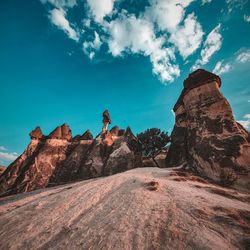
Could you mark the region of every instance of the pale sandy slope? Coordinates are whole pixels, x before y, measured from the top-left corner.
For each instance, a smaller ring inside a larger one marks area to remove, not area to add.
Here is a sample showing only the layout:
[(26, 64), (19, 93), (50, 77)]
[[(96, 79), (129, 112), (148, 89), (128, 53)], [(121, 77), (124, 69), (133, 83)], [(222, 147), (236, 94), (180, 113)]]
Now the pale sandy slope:
[[(204, 183), (194, 177), (179, 177), (171, 170), (152, 168), (141, 168), (108, 177), (85, 181), (53, 188), (36, 191), (28, 194), (24, 194), (0, 199), (0, 249), (128, 249), (246, 249), (250, 244), (250, 227), (249, 223), (250, 215), (249, 194), (241, 193), (228, 189), (224, 189), (214, 185)], [(159, 185), (149, 182), (156, 181)]]

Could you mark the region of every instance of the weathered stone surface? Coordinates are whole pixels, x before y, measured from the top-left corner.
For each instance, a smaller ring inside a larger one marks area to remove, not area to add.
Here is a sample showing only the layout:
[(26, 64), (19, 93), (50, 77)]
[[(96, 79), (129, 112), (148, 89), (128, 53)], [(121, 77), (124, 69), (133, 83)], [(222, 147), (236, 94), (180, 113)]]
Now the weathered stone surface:
[(134, 164), (135, 158), (134, 153), (132, 152), (128, 146), (127, 142), (122, 138), (114, 142), (113, 146), (112, 147), (112, 153), (110, 154), (104, 167), (104, 175), (110, 175), (125, 171), (131, 169), (135, 167), (135, 162)]
[(53, 173), (50, 179), (49, 185), (53, 185), (70, 182), (75, 181), (80, 179), (86, 179), (92, 176), (86, 174), (81, 178), (79, 171), (79, 169), (85, 162), (87, 155), (89, 149), (92, 144), (93, 140), (81, 140), (77, 145), (71, 144), (67, 151), (66, 155), (66, 159), (60, 164), (58, 164)]
[[(26, 149), (6, 170), (0, 177), (0, 195), (6, 195), (14, 193), (16, 193), (17, 188), (21, 183), (22, 187), (24, 187), (23, 191), (28, 191), (28, 189), (25, 189), (26, 184), (25, 186), (24, 180), (25, 172), (29, 169), (30, 165), (34, 162), (35, 157), (38, 153), (40, 149), (42, 144), (41, 144), (40, 140), (33, 139), (30, 143)], [(26, 183), (30, 181), (25, 179)]]
[(90, 130), (88, 130), (84, 133), (83, 134), (81, 137), (81, 140), (93, 140), (93, 136)]
[(209, 72), (202, 70), (198, 70), (188, 76), (184, 83), (184, 89), (174, 108), (176, 118), (175, 122), (175, 126), (171, 136), (172, 142), (166, 160), (166, 164), (170, 167), (184, 165), (188, 166), (199, 173), (225, 185), (231, 185), (243, 189), (250, 189), (250, 154), (249, 133), (240, 125), (235, 121), (229, 104), (220, 91), (221, 81), (219, 77)]
[[(61, 184), (78, 180), (93, 178), (116, 173), (130, 169), (138, 166), (140, 158), (131, 151), (128, 147), (128, 141), (135, 139), (131, 130), (127, 132), (127, 136), (119, 136), (119, 128), (115, 127), (111, 132), (107, 131), (98, 135), (94, 141), (93, 136), (88, 129), (82, 136), (78, 135), (72, 139), (71, 131), (67, 124), (58, 127), (48, 136), (42, 136), (38, 128), (31, 132), (31, 143), (18, 159), (10, 165), (3, 175), (0, 176), (0, 195), (6, 195), (30, 191), (48, 186)], [(106, 165), (106, 171), (104, 171)]]
[(29, 135), (30, 135), (31, 139), (40, 139), (44, 136), (43, 135), (41, 128), (39, 126), (37, 127), (33, 130), (31, 131)]
[(26, 150), (14, 161), (0, 177), (0, 195), (6, 195), (30, 191), (48, 186), (54, 173), (55, 169), (57, 169), (67, 157), (68, 152), (71, 150), (71, 143), (67, 140), (71, 139), (71, 134), (70, 130), (68, 126), (64, 124), (56, 129), (51, 133), (49, 137), (41, 136), (40, 129), (41, 128), (37, 128), (30, 133), (31, 139), (32, 139)]
[(207, 182), (203, 179), (184, 172), (180, 172), (167, 169), (151, 168), (138, 168), (122, 173), (107, 177), (73, 183), (52, 188), (34, 191), (32, 193), (0, 198), (0, 245), (2, 250), (9, 249), (34, 250), (39, 249), (114, 249), (129, 250), (134, 249), (157, 250), (164, 249), (168, 250), (195, 249), (231, 249), (249, 249), (249, 237), (250, 225), (249, 221), (250, 207), (249, 203), (250, 197), (249, 193), (237, 191), (227, 188), (223, 188)]
[(53, 131), (50, 133), (49, 138), (54, 139), (60, 139), (71, 140), (72, 138), (71, 130), (70, 129), (68, 125), (67, 124), (63, 124), (63, 125), (58, 127)]
[(114, 126), (114, 127), (110, 129), (110, 132), (112, 136), (118, 136), (119, 134), (120, 129), (119, 128), (118, 126)]
[(4, 166), (0, 166), (0, 176), (6, 169), (6, 167)]
[(103, 175), (103, 167), (108, 156), (110, 152), (111, 146), (108, 145), (100, 138), (94, 140), (87, 154), (85, 162), (80, 166), (80, 171), (79, 169), (81, 179), (86, 179), (98, 177)]

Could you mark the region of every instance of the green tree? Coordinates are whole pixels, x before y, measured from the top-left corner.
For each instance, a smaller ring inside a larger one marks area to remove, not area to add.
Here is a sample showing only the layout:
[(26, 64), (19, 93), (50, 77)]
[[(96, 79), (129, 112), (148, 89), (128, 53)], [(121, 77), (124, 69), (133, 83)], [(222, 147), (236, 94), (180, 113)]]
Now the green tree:
[(157, 167), (160, 167), (155, 159), (158, 154), (165, 148), (170, 141), (170, 137), (169, 137), (167, 132), (161, 131), (160, 129), (156, 128), (150, 128), (152, 129), (147, 129), (147, 130), (138, 134), (137, 135), (138, 141), (137, 148), (136, 150), (140, 152), (144, 156), (152, 158), (152, 159)]

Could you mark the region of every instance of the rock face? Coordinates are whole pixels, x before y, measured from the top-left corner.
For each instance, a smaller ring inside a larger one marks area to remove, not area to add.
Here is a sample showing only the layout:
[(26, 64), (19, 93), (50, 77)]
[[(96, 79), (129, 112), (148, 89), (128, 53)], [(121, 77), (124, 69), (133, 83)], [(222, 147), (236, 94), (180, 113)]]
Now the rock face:
[(37, 190), (30, 193), (0, 198), (0, 245), (2, 250), (9, 249), (31, 250), (36, 249), (120, 249), (127, 250), (134, 249), (157, 250), (164, 249), (168, 250), (181, 249), (249, 249), (249, 237), (250, 225), (249, 221), (250, 207), (249, 203), (250, 197), (249, 193), (240, 192), (208, 183), (204, 179), (181, 172), (168, 169), (150, 168), (138, 168), (112, 176), (79, 182), (42, 190)]
[(234, 119), (230, 105), (220, 90), (221, 80), (218, 76), (204, 70), (199, 69), (191, 74), (184, 82), (184, 88), (177, 102), (174, 107), (175, 117), (175, 125), (171, 136), (172, 142), (166, 158), (166, 164), (170, 167), (185, 165), (204, 176), (208, 177), (225, 185), (231, 185), (243, 189), (250, 189), (250, 137), (248, 132), (239, 124)]
[(54, 139), (60, 139), (71, 140), (72, 138), (71, 130), (70, 129), (68, 125), (66, 124), (61, 125), (63, 126), (58, 126), (55, 130), (50, 133), (49, 138)]
[(6, 167), (4, 166), (0, 166), (0, 176), (6, 169)]
[[(130, 169), (136, 167), (135, 160), (136, 156), (129, 148), (127, 142), (136, 138), (132, 136), (132, 132), (126, 131), (125, 135), (119, 136), (119, 128), (116, 126), (114, 130), (101, 133), (95, 140), (89, 130), (82, 135), (78, 135), (72, 138), (71, 130), (67, 124), (58, 127), (47, 136), (43, 135), (41, 129), (38, 127), (30, 133), (31, 141), (27, 148), (7, 169), (0, 177), (0, 195), (7, 195), (30, 191), (48, 186), (61, 184), (78, 180), (99, 177), (105, 175), (109, 175)], [(119, 162), (114, 161), (117, 157), (121, 157)]]
[(97, 177), (105, 175), (110, 175), (128, 170), (140, 166), (140, 158), (138, 161), (139, 156), (135, 154), (129, 146), (129, 142), (132, 140), (137, 140), (129, 128), (127, 128), (123, 135), (119, 136), (119, 129), (116, 125), (113, 129), (97, 136), (97, 137), (91, 145), (87, 153), (85, 162), (81, 166), (79, 170), (80, 175), (81, 179)]
[(35, 129), (31, 131), (29, 135), (30, 135), (31, 139), (40, 139), (44, 136), (43, 135), (42, 131), (40, 127), (36, 127)]

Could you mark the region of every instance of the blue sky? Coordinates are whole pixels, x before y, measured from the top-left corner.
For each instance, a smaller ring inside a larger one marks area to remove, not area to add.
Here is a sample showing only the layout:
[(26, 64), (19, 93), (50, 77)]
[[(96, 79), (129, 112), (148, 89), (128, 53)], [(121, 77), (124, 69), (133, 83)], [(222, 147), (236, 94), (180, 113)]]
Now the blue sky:
[(223, 1), (209, 0), (140, 0), (136, 1), (128, 0), (5, 0), (1, 2), (0, 15), (0, 100), (1, 104), (0, 115), (0, 164), (7, 165), (30, 143), (28, 133), (37, 125), (41, 126), (44, 134), (48, 134), (57, 126), (65, 122), (69, 124), (74, 135), (89, 129), (96, 135), (101, 129), (102, 111), (109, 108), (113, 124), (123, 128), (130, 126), (135, 133), (139, 132), (151, 127), (156, 127), (171, 132), (174, 122), (174, 117), (171, 110), (181, 91), (183, 81), (192, 70), (200, 67), (219, 74), (222, 79), (222, 91), (231, 104), (235, 116), (246, 128), (250, 129), (250, 90), (249, 85), (250, 71), (250, 3), (246, 0), (227, 0)]

